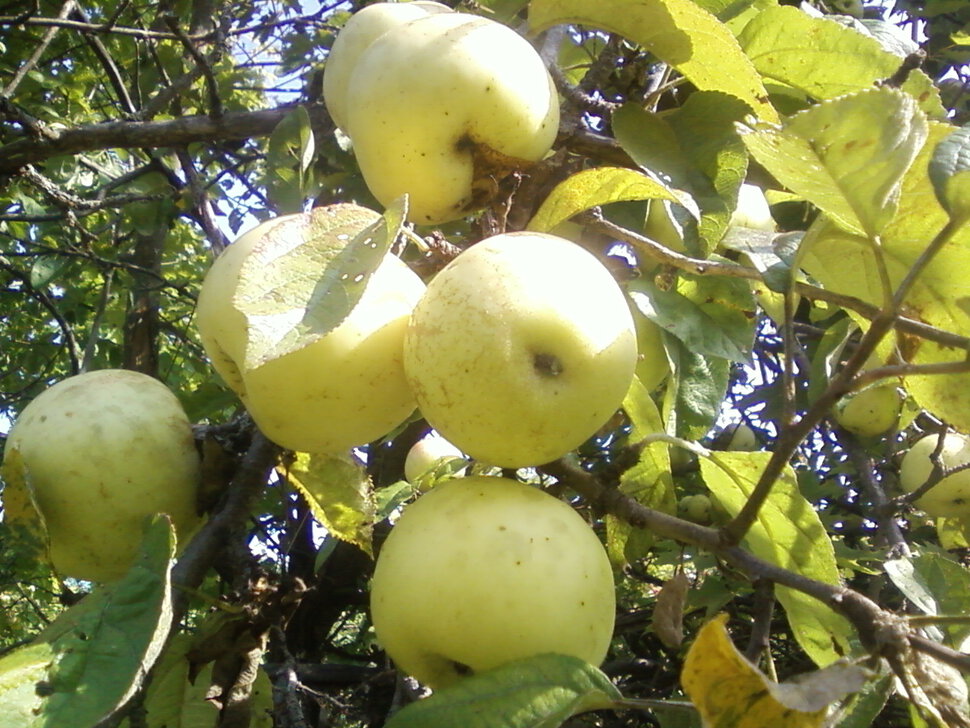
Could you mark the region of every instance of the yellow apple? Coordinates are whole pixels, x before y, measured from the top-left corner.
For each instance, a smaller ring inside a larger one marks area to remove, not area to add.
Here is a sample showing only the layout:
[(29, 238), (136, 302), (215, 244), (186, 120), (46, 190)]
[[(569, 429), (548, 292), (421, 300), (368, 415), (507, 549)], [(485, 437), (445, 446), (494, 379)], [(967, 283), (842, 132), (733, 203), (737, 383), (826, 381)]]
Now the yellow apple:
[[(944, 478), (916, 501), (916, 505), (931, 517), (964, 518), (970, 515), (970, 470), (964, 470)], [(938, 435), (929, 435), (918, 440), (902, 458), (899, 476), (900, 487), (907, 493), (914, 491), (924, 484), (930, 476), (933, 466), (931, 457), (938, 443)], [(970, 462), (970, 438), (960, 433), (946, 433), (940, 459), (945, 468), (953, 468)]]
[(634, 313), (635, 328), (637, 336), (638, 360), (635, 371), (638, 379), (648, 391), (654, 391), (666, 378), (670, 372), (670, 366), (663, 340), (662, 329), (656, 324), (641, 314)]
[(559, 104), (556, 90), (540, 56), (526, 40), (506, 26), (483, 17), (455, 12), (432, 12), (386, 31), (348, 60), (353, 67), (342, 82), (345, 63), (337, 45), (331, 54), (325, 74), (337, 69), (338, 78), (331, 81), (331, 96), (326, 98), (328, 108), (340, 118), (342, 127), (351, 139), (366, 185), (384, 206), (407, 192), (410, 201), (409, 219), (415, 223), (436, 224), (457, 219), (487, 204), (497, 193), (497, 182), (514, 170), (528, 166), (546, 155), (558, 132)]
[(243, 367), (250, 331), (235, 298), (242, 281), (240, 275), (245, 259), (268, 246), (291, 248), (307, 235), (312, 215), (328, 215), (324, 207), (309, 213), (287, 216), (264, 223), (229, 246), (215, 262), (205, 278), (199, 297), (196, 318), (202, 342), (214, 366), (242, 400), (260, 429), (271, 439), (289, 449), (310, 452), (336, 452), (377, 439), (401, 423), (416, 407), (402, 369), (403, 341), (410, 312), (424, 291), (423, 281), (398, 258), (389, 254), (370, 278), (357, 305), (340, 325), (308, 346), (246, 371)]
[(367, 6), (356, 12), (341, 29), (330, 50), (325, 66), (323, 94), (329, 112), (335, 124), (342, 129), (346, 129), (346, 101), (350, 76), (363, 52), (370, 44), (384, 33), (408, 22), (437, 12), (452, 12), (447, 6), (434, 2), (415, 1), (411, 2), (382, 2)]
[(407, 481), (413, 484), (419, 484), (445, 462), (464, 458), (463, 453), (451, 443), (432, 430), (413, 445), (408, 452), (404, 465), (404, 474)]
[(769, 204), (761, 187), (748, 183), (742, 183), (738, 193), (737, 205), (730, 219), (730, 224), (765, 231), (775, 231), (775, 223), (771, 213)]
[(612, 570), (604, 548), (590, 527), (569, 505), (531, 486), (503, 478), (479, 477), (460, 478), (440, 484), (406, 508), (379, 552), (371, 588), (371, 611), (378, 640), (401, 669), (435, 688), (445, 687), (466, 674), (488, 670), (509, 661), (543, 653), (571, 654), (597, 666), (605, 657), (613, 632), (615, 600)]
[(899, 419), (903, 399), (899, 390), (894, 382), (883, 382), (844, 397), (836, 406), (834, 416), (839, 425), (851, 433), (861, 437), (875, 437), (883, 434), (895, 427)]
[(168, 513), (181, 540), (200, 522), (195, 507), (200, 475), (200, 464), (190, 424), (178, 400), (164, 384), (144, 374), (123, 370), (100, 370), (67, 378), (44, 391), (27, 405), (9, 433), (5, 449), (4, 476), (9, 481), (23, 479), (46, 524), (49, 537), (49, 554), (55, 570), (64, 576), (100, 582), (114, 581), (124, 575), (138, 553), (146, 518), (157, 513)]
[(464, 452), (491, 465), (510, 468), (537, 465), (554, 460), (580, 445), (608, 421), (618, 408), (630, 386), (637, 361), (636, 333), (625, 296), (607, 269), (587, 250), (562, 238), (540, 233), (511, 233), (488, 238), (458, 255), (434, 278), (413, 312), (405, 339), (404, 368), (423, 415), (435, 429)]

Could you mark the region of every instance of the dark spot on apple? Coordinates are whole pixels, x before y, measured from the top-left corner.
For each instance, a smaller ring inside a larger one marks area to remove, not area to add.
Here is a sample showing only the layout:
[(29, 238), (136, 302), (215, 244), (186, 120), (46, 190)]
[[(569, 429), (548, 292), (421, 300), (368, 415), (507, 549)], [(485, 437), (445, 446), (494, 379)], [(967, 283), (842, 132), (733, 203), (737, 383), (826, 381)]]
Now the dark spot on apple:
[(538, 353), (533, 356), (533, 365), (536, 371), (540, 376), (551, 377), (558, 377), (563, 371), (563, 366), (560, 359), (554, 355), (543, 353)]
[(473, 670), (467, 665), (463, 663), (456, 661), (452, 660), (451, 663), (453, 670), (454, 668), (455, 673), (461, 676), (465, 676), (473, 674)]

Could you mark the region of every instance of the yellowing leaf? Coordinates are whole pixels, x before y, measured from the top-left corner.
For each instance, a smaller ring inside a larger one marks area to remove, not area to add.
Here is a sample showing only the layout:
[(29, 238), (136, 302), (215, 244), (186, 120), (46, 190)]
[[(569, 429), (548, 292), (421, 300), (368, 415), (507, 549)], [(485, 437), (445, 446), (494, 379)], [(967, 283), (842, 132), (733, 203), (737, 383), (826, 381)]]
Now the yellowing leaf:
[[(794, 572), (831, 584), (841, 583), (833, 546), (824, 526), (810, 503), (799, 493), (794, 471), (787, 465), (745, 538), (746, 545), (757, 556)], [(827, 665), (847, 653), (854, 631), (844, 618), (822, 603), (800, 592), (779, 585), (775, 594), (784, 608), (793, 633), (802, 649), (819, 665)], [(741, 510), (770, 457), (767, 452), (718, 452), (711, 458), (701, 458), (701, 473), (705, 483), (723, 507), (733, 516)]]
[[(813, 17), (795, 7), (781, 6), (763, 10), (748, 23), (739, 35), (740, 44), (758, 71), (764, 76), (803, 91), (819, 101), (872, 87), (875, 82), (892, 76), (898, 69), (902, 59), (882, 47), (878, 40), (827, 18)], [(911, 73), (902, 90), (912, 95), (923, 110), (935, 117), (942, 118), (945, 113), (932, 81), (922, 70)]]
[[(927, 142), (903, 179), (896, 215), (881, 233), (881, 248), (890, 282), (894, 287), (899, 284), (928, 244), (946, 224), (949, 217), (940, 204), (927, 172), (928, 165), (936, 145), (956, 129), (948, 124), (931, 123)], [(905, 315), (964, 336), (970, 336), (970, 318), (965, 271), (970, 270), (970, 226), (964, 225), (940, 250), (917, 280), (904, 304)], [(830, 222), (822, 220), (811, 227), (800, 249), (801, 266), (827, 289), (856, 296), (875, 305), (883, 304), (875, 255), (863, 238), (840, 229)], [(970, 431), (970, 375), (966, 374), (912, 376), (905, 378), (905, 388), (916, 402), (962, 431)], [(966, 352), (908, 336), (900, 341), (899, 353), (910, 363), (925, 364), (963, 360)], [(859, 325), (867, 327), (867, 320), (858, 318)]]
[(44, 518), (35, 504), (29, 482), (29, 475), (18, 448), (8, 447), (4, 453), (2, 476), (5, 484), (2, 493), (4, 518), (11, 540), (28, 554), (39, 560), (48, 561), (49, 539)]
[(669, 188), (663, 184), (635, 170), (612, 167), (602, 167), (578, 172), (556, 186), (544, 201), (528, 225), (529, 230), (547, 232), (574, 215), (597, 206), (620, 201), (655, 199), (665, 199), (675, 201), (696, 212), (696, 207), (688, 195)]
[(767, 678), (736, 649), (724, 627), (728, 616), (722, 614), (706, 624), (699, 632), (686, 657), (681, 677), (682, 686), (700, 713), (705, 728), (821, 728), (825, 723), (829, 705), (862, 688), (868, 677), (866, 671), (854, 665), (837, 664), (790, 682), (777, 683)]
[(683, 626), (683, 615), (687, 592), (690, 586), (690, 581), (684, 572), (679, 571), (674, 577), (666, 581), (658, 594), (652, 616), (652, 626), (655, 633), (664, 645), (672, 649), (679, 648), (684, 639)]
[(927, 120), (910, 96), (889, 88), (877, 88), (824, 102), (790, 117), (779, 127), (764, 125), (746, 131), (741, 137), (752, 155), (786, 186), (819, 207), (848, 229), (873, 237), (879, 234), (895, 214), (903, 175), (908, 170), (927, 137)]
[(371, 539), (375, 510), (370, 479), (362, 465), (349, 455), (338, 455), (297, 453), (294, 461), (285, 468), (284, 472), (307, 501), (315, 518), (336, 538), (355, 544), (368, 554), (373, 556)]
[(559, 24), (582, 24), (619, 34), (635, 42), (678, 70), (699, 89), (721, 91), (735, 96), (748, 104), (757, 117), (769, 121), (777, 121), (778, 115), (770, 104), (762, 81), (731, 32), (711, 14), (689, 0), (543, 0), (531, 0), (529, 14), (530, 27), (535, 33)]
[(252, 370), (267, 362), (303, 348), (326, 335), (344, 320), (359, 300), (370, 276), (382, 261), (403, 224), (404, 202), (390, 207), (383, 217), (368, 209), (348, 203), (317, 208), (308, 213), (286, 217), (270, 230), (245, 259), (241, 267), (233, 304), (247, 319), (248, 343), (245, 355), (245, 370)]

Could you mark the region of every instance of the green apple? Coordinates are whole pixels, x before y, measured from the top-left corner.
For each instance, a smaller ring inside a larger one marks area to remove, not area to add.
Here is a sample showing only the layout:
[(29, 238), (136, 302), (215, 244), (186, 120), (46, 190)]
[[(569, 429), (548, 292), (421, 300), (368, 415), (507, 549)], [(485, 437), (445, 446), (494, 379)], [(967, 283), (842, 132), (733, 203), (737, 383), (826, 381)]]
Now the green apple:
[(559, 105), (556, 89), (538, 53), (523, 37), (500, 23), (478, 16), (452, 12), (432, 12), (384, 32), (347, 60), (353, 67), (342, 82), (345, 65), (339, 45), (332, 51), (325, 73), (338, 73), (326, 102), (351, 140), (367, 187), (384, 206), (407, 192), (409, 196), (409, 219), (415, 223), (436, 224), (457, 219), (487, 204), (498, 192), (497, 183), (513, 171), (530, 165), (546, 156), (558, 133)]
[(535, 488), (509, 479), (481, 476), (456, 479), (440, 484), (406, 508), (379, 552), (371, 588), (371, 611), (378, 641), (402, 670), (435, 688), (445, 687), (466, 674), (488, 670), (509, 661), (544, 653), (570, 654), (597, 666), (605, 657), (613, 633), (615, 600), (612, 570), (604, 548), (592, 529), (569, 505)]
[(579, 245), (543, 233), (509, 233), (487, 239), (462, 252), (435, 276), (413, 312), (404, 344), (404, 369), (425, 419), (443, 436), (472, 457), (492, 465), (510, 468), (538, 465), (559, 458), (592, 436), (616, 412), (631, 384), (637, 360), (636, 332), (623, 291), (597, 258)]
[(128, 370), (101, 370), (70, 377), (47, 389), (27, 405), (9, 433), (4, 452), (4, 477), (10, 482), (22, 479), (46, 524), (49, 540), (49, 556), (56, 571), (64, 576), (100, 582), (114, 581), (124, 575), (137, 555), (146, 518), (157, 513), (168, 513), (181, 541), (198, 525), (196, 498), (200, 477), (200, 461), (189, 422), (177, 398), (165, 385), (146, 375)]
[(663, 340), (662, 328), (641, 314), (634, 312), (634, 318), (637, 337), (638, 359), (635, 371), (637, 377), (643, 386), (649, 391), (656, 389), (666, 378), (670, 372), (670, 366)]
[(404, 470), (405, 479), (412, 484), (422, 484), (427, 477), (433, 473), (446, 462), (464, 459), (463, 453), (451, 443), (433, 430), (412, 445), (405, 459)]
[[(970, 515), (970, 470), (964, 470), (944, 478), (916, 501), (916, 505), (931, 517), (964, 518)], [(907, 493), (915, 491), (927, 481), (933, 469), (931, 457), (938, 443), (938, 435), (929, 435), (918, 440), (903, 457), (900, 468), (899, 479), (901, 488)], [(970, 462), (970, 438), (961, 433), (946, 433), (939, 459), (945, 468), (953, 468)]]
[(731, 451), (755, 451), (761, 449), (761, 443), (758, 437), (752, 428), (744, 422), (737, 424), (725, 449)]
[(710, 525), (713, 520), (713, 507), (712, 502), (709, 496), (702, 494), (685, 495), (678, 501), (678, 515), (687, 520), (700, 525)]
[(234, 300), (242, 282), (240, 272), (247, 257), (270, 246), (279, 246), (281, 253), (297, 244), (308, 234), (312, 214), (327, 215), (325, 207), (309, 213), (287, 216), (266, 222), (237, 240), (220, 255), (207, 274), (199, 296), (196, 319), (202, 342), (215, 368), (240, 397), (259, 427), (271, 439), (286, 448), (309, 452), (336, 452), (380, 438), (407, 418), (417, 405), (404, 376), (402, 360), (404, 335), (410, 313), (424, 291), (424, 283), (398, 258), (389, 254), (371, 276), (357, 305), (340, 325), (310, 345), (245, 372), (243, 365), (250, 334), (245, 317)]
[(346, 23), (335, 40), (326, 61), (323, 92), (327, 107), (335, 124), (342, 129), (346, 129), (346, 102), (350, 77), (361, 55), (371, 43), (387, 31), (419, 18), (438, 12), (453, 12), (447, 6), (434, 2), (415, 1), (411, 2), (382, 2), (367, 6), (356, 12)]
[(834, 416), (839, 425), (852, 434), (862, 437), (875, 437), (883, 434), (895, 427), (898, 422), (902, 406), (903, 398), (899, 389), (894, 382), (882, 382), (842, 398), (836, 406)]

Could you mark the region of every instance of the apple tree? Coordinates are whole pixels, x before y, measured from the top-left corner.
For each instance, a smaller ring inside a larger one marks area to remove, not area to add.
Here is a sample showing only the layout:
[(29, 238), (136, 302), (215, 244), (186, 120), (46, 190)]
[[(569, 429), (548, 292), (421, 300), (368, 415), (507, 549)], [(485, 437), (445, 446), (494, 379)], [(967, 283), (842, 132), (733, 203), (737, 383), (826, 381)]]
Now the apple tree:
[[(496, 0), (398, 3), (180, 0), (36, 0), (0, 4), (0, 423), (5, 444), (0, 495), (0, 726), (200, 728), (653, 726), (657, 728), (970, 726), (970, 285), (970, 6), (963, 0)], [(96, 391), (96, 380), (138, 380), (130, 393)]]

